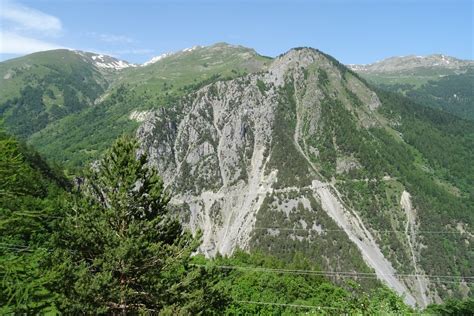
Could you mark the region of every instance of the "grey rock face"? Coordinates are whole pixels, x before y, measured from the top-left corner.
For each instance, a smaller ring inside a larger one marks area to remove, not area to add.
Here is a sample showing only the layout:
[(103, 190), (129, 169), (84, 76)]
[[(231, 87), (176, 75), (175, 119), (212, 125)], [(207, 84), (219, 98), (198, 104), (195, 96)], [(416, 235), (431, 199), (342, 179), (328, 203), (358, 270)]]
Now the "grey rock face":
[[(181, 209), (184, 223), (194, 231), (203, 230), (203, 240), (200, 250), (209, 257), (217, 253), (230, 254), (237, 248), (252, 249), (252, 234), (256, 229), (257, 214), (268, 207), (267, 198), (276, 194), (285, 195), (285, 200), (271, 206), (275, 215), (283, 212), (287, 218), (298, 208), (315, 217), (310, 201), (315, 200), (330, 219), (345, 233), (341, 238), (352, 244), (369, 267), (373, 268), (379, 277), (398, 292), (406, 295), (406, 301), (413, 305), (416, 300), (402, 281), (393, 276), (385, 276), (396, 272), (354, 210), (345, 207), (340, 194), (329, 179), (324, 179), (314, 159), (318, 157), (319, 149), (314, 141), (326, 129), (321, 119), (322, 103), (329, 98), (337, 99), (350, 113), (355, 114), (359, 128), (370, 128), (379, 124), (374, 111), (381, 105), (378, 96), (351, 74), (346, 74), (324, 55), (312, 49), (295, 49), (274, 60), (266, 72), (248, 75), (237, 79), (217, 82), (204, 87), (185, 98), (174, 107), (144, 114), (139, 118), (144, 120), (136, 133), (143, 147), (151, 159), (151, 163), (157, 167), (173, 197), (170, 203)], [(299, 220), (300, 225), (313, 227), (317, 236), (323, 236), (322, 227), (317, 220), (311, 221)], [(340, 161), (337, 172), (343, 172), (359, 166), (356, 160)], [(281, 231), (277, 228), (265, 228), (270, 236), (278, 236)], [(292, 235), (293, 240), (303, 241), (310, 237)], [(287, 172), (292, 164), (298, 174)], [(324, 76), (328, 80), (323, 84)]]
[[(207, 255), (213, 255), (218, 251), (225, 254), (236, 248), (246, 246), (254, 219), (251, 215), (257, 211), (266, 191), (270, 190), (273, 174), (265, 176), (264, 171), (266, 160), (264, 152), (271, 142), (276, 95), (275, 88), (271, 89), (264, 95), (256, 87), (257, 76), (225, 82), (220, 82), (202, 89), (196, 93), (191, 101), (185, 102), (180, 106), (180, 113), (169, 114), (164, 111), (151, 115), (138, 130), (138, 134), (151, 158), (163, 176), (164, 180), (175, 193), (172, 203), (189, 205), (190, 226), (194, 229), (201, 228), (204, 232), (204, 239), (202, 249)], [(244, 88), (243, 80), (250, 81)], [(179, 122), (171, 119), (174, 114)]]

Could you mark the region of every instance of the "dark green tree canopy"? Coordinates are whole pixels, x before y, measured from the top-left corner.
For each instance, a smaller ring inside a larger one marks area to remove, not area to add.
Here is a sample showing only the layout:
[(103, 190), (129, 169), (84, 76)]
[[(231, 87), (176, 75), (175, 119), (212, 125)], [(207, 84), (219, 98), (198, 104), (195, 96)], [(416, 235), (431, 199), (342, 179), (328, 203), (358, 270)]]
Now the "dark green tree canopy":
[(133, 138), (121, 137), (97, 164), (93, 166), (85, 179), (81, 194), (67, 207), (67, 214), (55, 239), (57, 249), (52, 260), (53, 266), (60, 275), (53, 288), (59, 289), (58, 308), (66, 313), (85, 312), (129, 313), (138, 312), (192, 314), (214, 309), (213, 304), (208, 304), (214, 300), (219, 304), (220, 300), (205, 298), (213, 292), (206, 288), (204, 270), (188, 265), (192, 254), (198, 248), (199, 240), (183, 229), (176, 217), (168, 211), (167, 204), (169, 199), (164, 189), (162, 181), (154, 169), (147, 166), (147, 156), (138, 154), (138, 144)]

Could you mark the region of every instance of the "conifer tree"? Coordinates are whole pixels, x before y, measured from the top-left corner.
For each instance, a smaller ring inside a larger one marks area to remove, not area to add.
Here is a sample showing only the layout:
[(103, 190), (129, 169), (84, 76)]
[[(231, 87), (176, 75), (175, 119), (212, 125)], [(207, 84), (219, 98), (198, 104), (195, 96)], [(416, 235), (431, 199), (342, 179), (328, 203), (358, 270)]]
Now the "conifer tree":
[(42, 165), (43, 169), (38, 168), (28, 156), (35, 154), (21, 144), (3, 131), (0, 121), (0, 314), (27, 313), (34, 314), (47, 311), (51, 304), (51, 293), (44, 287), (51, 279), (40, 267), (48, 256), (47, 249), (51, 228), (51, 213), (62, 190), (54, 180), (43, 173), (51, 172), (46, 164)]
[(226, 300), (211, 288), (212, 278), (203, 270), (189, 264), (191, 255), (198, 248), (199, 240), (183, 229), (176, 217), (168, 209), (169, 196), (165, 192), (163, 183), (154, 168), (148, 167), (146, 154), (138, 154), (137, 140), (122, 136), (96, 165), (92, 167), (83, 184), (82, 192), (68, 208), (66, 217), (54, 238), (57, 248), (52, 257), (53, 267), (58, 274), (57, 283), (52, 286), (59, 292), (57, 307), (67, 313), (83, 312), (90, 313), (127, 313), (146, 312), (165, 314), (181, 314), (212, 313)]

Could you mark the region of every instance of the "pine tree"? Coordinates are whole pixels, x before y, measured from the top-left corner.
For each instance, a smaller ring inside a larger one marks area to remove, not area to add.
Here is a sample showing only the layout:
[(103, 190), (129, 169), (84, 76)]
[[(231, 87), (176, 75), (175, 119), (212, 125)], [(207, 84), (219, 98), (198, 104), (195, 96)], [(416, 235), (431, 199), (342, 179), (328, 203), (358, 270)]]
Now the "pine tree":
[(57, 281), (52, 287), (59, 292), (57, 303), (58, 308), (67, 313), (127, 313), (146, 312), (166, 314), (194, 314), (202, 312), (211, 313), (226, 300), (211, 289), (212, 277), (203, 270), (190, 265), (191, 254), (196, 251), (200, 240), (183, 229), (176, 217), (168, 209), (169, 196), (165, 192), (163, 183), (154, 168), (148, 167), (146, 154), (137, 154), (138, 145), (136, 140), (122, 136), (86, 176), (80, 195), (68, 206), (67, 215), (55, 237), (56, 248), (52, 258), (53, 269), (58, 273)]
[[(54, 180), (43, 173), (53, 174), (44, 161), (38, 160), (34, 162), (30, 159), (30, 155), (36, 155), (3, 131), (0, 124), (0, 314), (25, 313), (35, 314), (49, 311), (52, 296), (45, 286), (52, 279), (40, 268), (49, 254), (47, 249), (51, 228), (51, 214), (57, 199), (63, 191)], [(41, 164), (43, 169), (38, 169), (36, 163)]]

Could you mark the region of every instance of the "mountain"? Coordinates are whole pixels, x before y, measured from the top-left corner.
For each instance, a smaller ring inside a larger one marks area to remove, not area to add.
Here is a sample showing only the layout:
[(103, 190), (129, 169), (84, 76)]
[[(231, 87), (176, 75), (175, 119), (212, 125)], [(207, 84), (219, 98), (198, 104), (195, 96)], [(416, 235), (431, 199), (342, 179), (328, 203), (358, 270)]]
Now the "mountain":
[(218, 77), (221, 79), (230, 78), (247, 73), (257, 72), (263, 70), (268, 63), (270, 58), (258, 55), (254, 50), (241, 46), (224, 43), (219, 43), (206, 47), (198, 46), (171, 53), (167, 53), (153, 58), (141, 66), (129, 72), (118, 81), (116, 85), (132, 85), (139, 91), (150, 93), (163, 93), (164, 90), (172, 94), (173, 89), (182, 89), (200, 82), (207, 80), (212, 77)]
[(253, 50), (239, 46), (219, 43), (211, 46), (178, 52), (150, 64), (138, 67), (132, 67), (116, 72), (112, 82), (96, 101), (96, 106), (86, 108), (82, 111), (63, 118), (31, 136), (28, 141), (43, 153), (70, 168), (78, 167), (97, 158), (98, 154), (106, 148), (122, 133), (131, 133), (135, 131), (144, 113), (159, 108), (172, 106), (177, 99), (200, 87), (215, 81), (224, 80), (263, 70), (271, 59), (259, 55)]
[(431, 75), (440, 74), (444, 74), (444, 75), (464, 72), (466, 68), (473, 67), (474, 61), (462, 60), (452, 57), (439, 54), (432, 54), (434, 55), (422, 56), (418, 56), (412, 55), (408, 56), (392, 57), (371, 64), (363, 65), (349, 65), (348, 67), (353, 70), (361, 73), (374, 74), (402, 74), (416, 74), (424, 70), (427, 77), (431, 71)]
[(56, 121), (71, 114), (76, 113), (93, 105), (97, 98), (108, 88), (114, 72), (132, 66), (127, 63), (107, 56), (90, 53), (62, 49), (37, 53), (0, 63), (0, 84), (2, 88), (0, 92), (0, 113), (4, 119), (6, 127), (13, 133), (25, 139)]
[[(137, 218), (129, 215), (130, 208), (123, 209), (122, 203), (112, 203), (120, 209), (99, 208), (95, 196), (84, 197), (89, 192), (96, 192), (99, 183), (101, 192), (105, 192), (104, 174), (81, 179), (80, 190), (73, 190), (61, 173), (50, 168), (39, 155), (4, 133), (0, 126), (0, 264), (0, 311), (2, 315), (20, 313), (49, 314), (83, 312), (86, 308), (92, 313), (102, 310), (112, 313), (111, 300), (125, 301), (128, 306), (114, 305), (130, 313), (152, 307), (154, 311), (165, 310), (163, 296), (173, 307), (170, 313), (177, 314), (181, 306), (186, 306), (184, 313), (201, 314), (293, 314), (302, 307), (324, 305), (324, 309), (346, 314), (374, 313), (378, 314), (409, 313), (415, 311), (393, 292), (382, 286), (371, 291), (360, 287), (338, 286), (318, 273), (319, 268), (300, 255), (295, 255), (291, 264), (269, 255), (239, 251), (229, 257), (207, 259), (200, 255), (192, 255), (198, 246), (176, 221), (167, 221), (169, 229), (163, 229), (163, 212), (168, 213), (164, 205), (160, 205), (160, 230), (167, 232), (157, 246), (147, 252), (142, 249), (151, 243), (143, 242), (145, 230), (152, 235), (151, 241), (156, 243), (157, 229), (136, 229)], [(101, 158), (111, 184), (120, 183), (124, 170), (128, 171), (127, 179), (133, 183), (139, 178), (146, 177), (141, 168), (124, 168), (123, 160)], [(160, 273), (158, 277), (150, 278), (132, 278), (128, 288), (138, 288), (124, 299), (120, 290), (123, 285), (123, 274), (118, 273), (112, 256), (121, 256), (120, 261), (135, 266), (130, 270), (142, 277), (146, 273)], [(134, 164), (136, 140), (121, 138), (108, 153), (109, 157), (116, 154)], [(118, 195), (129, 205), (140, 203), (150, 206), (150, 194), (157, 194), (156, 186), (146, 186), (151, 190), (146, 193)], [(173, 230), (178, 238), (187, 238), (187, 242), (174, 243), (174, 257), (167, 246)], [(256, 306), (244, 302), (251, 300), (264, 300), (270, 297), (281, 304)], [(220, 266), (238, 266), (247, 265), (248, 269), (216, 270)], [(123, 227), (127, 227), (126, 237), (134, 236), (139, 239), (132, 242), (123, 240)], [(304, 269), (314, 273), (294, 275), (290, 269)], [(158, 299), (142, 298), (143, 291), (159, 295)], [(152, 225), (156, 223), (149, 216), (138, 221)], [(287, 273), (262, 273), (261, 268), (273, 272), (278, 268)], [(123, 221), (111, 221), (110, 217), (117, 218), (118, 213), (124, 214)], [(137, 251), (123, 251), (124, 244), (134, 247)], [(104, 238), (104, 232), (111, 230), (117, 227), (113, 233)], [(132, 192), (136, 192), (134, 185), (124, 187)], [(180, 290), (176, 291), (176, 286), (168, 286), (172, 282), (177, 282)], [(113, 161), (118, 162), (121, 167), (113, 169)], [(148, 253), (151, 259), (145, 261), (143, 253)], [(453, 308), (449, 306), (435, 306), (444, 310)], [(188, 293), (187, 298), (183, 303), (183, 293)], [(91, 266), (84, 270), (84, 261)], [(70, 290), (87, 287), (85, 291)], [(147, 289), (154, 286), (159, 288), (153, 291)], [(135, 207), (135, 211), (142, 212), (142, 208)], [(97, 259), (102, 254), (107, 260)], [(89, 274), (84, 282), (84, 271)], [(183, 278), (182, 273), (193, 275)], [(97, 269), (97, 262), (104, 264)], [(177, 273), (176, 265), (183, 272)], [(155, 211), (158, 203), (151, 206)], [(148, 177), (153, 182), (159, 179)], [(175, 263), (184, 259), (186, 263)], [(139, 164), (147, 163), (144, 158)], [(464, 310), (469, 309), (466, 301)], [(164, 269), (170, 270), (163, 274)]]
[[(239, 248), (269, 252), (288, 259), (298, 250), (328, 271), (362, 271), (369, 274), (373, 271), (411, 304), (417, 303), (423, 306), (450, 293), (470, 291), (467, 283), (452, 287), (437, 275), (470, 275), (472, 256), (467, 249), (472, 241), (471, 233), (473, 201), (472, 190), (474, 170), (455, 167), (463, 161), (468, 164), (472, 155), (474, 128), (473, 124), (432, 112), (400, 96), (382, 92), (376, 93), (354, 73), (330, 57), (315, 49), (294, 49), (272, 61), (265, 71), (207, 85), (183, 98), (172, 106), (146, 113), (137, 133), (145, 150), (153, 160), (174, 196), (172, 201), (183, 214), (183, 220), (194, 229), (200, 228), (205, 233), (201, 251), (210, 256), (220, 253), (228, 254)], [(450, 158), (438, 151), (456, 155)], [(457, 258), (455, 267), (451, 266), (452, 258)]]
[(474, 120), (474, 60), (462, 60), (447, 56), (439, 55), (394, 57), (368, 65), (349, 65), (348, 67), (359, 74), (370, 82), (385, 90), (400, 92), (416, 102), (446, 111), (465, 119)]
[(296, 48), (273, 59), (258, 55), (253, 49), (221, 43), (163, 56), (146, 65), (110, 71), (106, 74), (89, 60), (89, 69), (106, 83), (92, 104), (52, 122), (27, 138), (46, 157), (72, 168), (82, 166), (92, 161), (122, 133), (136, 133), (143, 150), (159, 170), (172, 197), (171, 202), (184, 223), (194, 230), (203, 230), (203, 243), (200, 249), (205, 255), (230, 254), (239, 249), (269, 253), (289, 262), (297, 253), (334, 276), (336, 283), (350, 276), (369, 289), (385, 283), (405, 298), (406, 302), (422, 306), (451, 297), (472, 296), (473, 255), (474, 177), (474, 124), (441, 111), (424, 106), (400, 94), (376, 88), (330, 56), (312, 48)]
[(112, 71), (116, 70), (120, 70), (132, 67), (137, 67), (137, 65), (129, 63), (125, 61), (106, 55), (87, 52), (80, 51), (76, 50), (75, 53), (83, 57), (85, 61), (87, 61), (92, 64), (97, 68), (102, 70), (102, 72)]

